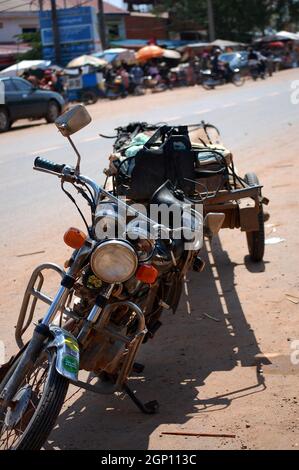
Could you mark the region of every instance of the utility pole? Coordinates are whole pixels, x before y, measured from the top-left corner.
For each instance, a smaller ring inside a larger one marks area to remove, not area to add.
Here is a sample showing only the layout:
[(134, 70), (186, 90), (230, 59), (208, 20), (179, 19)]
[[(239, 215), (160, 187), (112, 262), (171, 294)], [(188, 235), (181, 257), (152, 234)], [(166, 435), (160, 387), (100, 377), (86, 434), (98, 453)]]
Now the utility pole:
[(56, 4), (56, 0), (51, 0), (51, 11), (52, 27), (53, 37), (55, 56), (55, 61), (58, 66), (61, 62), (60, 40), (59, 28), (58, 23), (57, 11)]
[(100, 37), (102, 45), (103, 50), (105, 50), (107, 46), (106, 35), (106, 27), (104, 13), (104, 9), (103, 0), (98, 0), (98, 17), (99, 29)]
[(43, 0), (39, 0), (39, 10), (42, 11), (43, 11)]
[(208, 15), (209, 31), (209, 38), (210, 42), (211, 42), (215, 41), (216, 37), (215, 26), (214, 15), (213, 0), (207, 0)]

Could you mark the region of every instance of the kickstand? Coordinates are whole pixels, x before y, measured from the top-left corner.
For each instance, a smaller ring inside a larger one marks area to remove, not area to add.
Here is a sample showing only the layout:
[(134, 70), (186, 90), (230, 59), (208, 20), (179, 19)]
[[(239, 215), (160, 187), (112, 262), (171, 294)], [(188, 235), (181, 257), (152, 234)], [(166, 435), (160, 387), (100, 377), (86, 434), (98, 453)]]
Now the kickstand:
[(150, 414), (155, 414), (158, 412), (159, 408), (159, 403), (156, 401), (151, 401), (145, 404), (140, 401), (134, 393), (129, 387), (128, 385), (124, 385), (124, 390), (138, 408), (145, 414), (152, 415)]

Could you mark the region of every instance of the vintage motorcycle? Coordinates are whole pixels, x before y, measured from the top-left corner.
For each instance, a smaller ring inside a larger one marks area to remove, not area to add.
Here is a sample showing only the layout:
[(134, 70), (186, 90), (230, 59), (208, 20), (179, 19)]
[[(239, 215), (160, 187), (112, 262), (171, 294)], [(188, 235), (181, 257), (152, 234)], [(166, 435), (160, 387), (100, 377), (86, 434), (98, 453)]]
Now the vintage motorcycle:
[(215, 89), (218, 86), (225, 85), (223, 84), (231, 83), (238, 87), (242, 87), (245, 83), (245, 77), (241, 73), (240, 69), (236, 68), (231, 68), (227, 63), (223, 67), (223, 74), (214, 74), (210, 69), (201, 71), (201, 77), (200, 81), (204, 89), (209, 90)]
[[(39, 266), (33, 272), (26, 290), (16, 328), (16, 340), (20, 350), (9, 362), (0, 368), (0, 449), (39, 449), (43, 446), (55, 423), (65, 399), (70, 384), (100, 394), (127, 393), (142, 412), (149, 414), (157, 412), (158, 402), (142, 403), (129, 387), (127, 382), (132, 371), (141, 374), (144, 366), (135, 362), (136, 355), (142, 343), (154, 337), (161, 324), (160, 319), (163, 311), (176, 311), (180, 298), (184, 277), (190, 268), (200, 273), (205, 265), (198, 256), (202, 245), (203, 220), (201, 215), (182, 193), (166, 182), (156, 191), (148, 205), (145, 213), (135, 209), (133, 205), (103, 188), (91, 179), (80, 174), (80, 155), (70, 136), (90, 123), (91, 119), (83, 105), (76, 105), (57, 119), (56, 124), (61, 133), (69, 140), (77, 155), (77, 163), (75, 167), (55, 163), (36, 157), (33, 169), (59, 177), (63, 190), (77, 207), (85, 223), (87, 233), (71, 227), (64, 235), (64, 242), (74, 250), (64, 269), (52, 263), (46, 263)], [(148, 211), (152, 203), (179, 208), (180, 223), (162, 224), (160, 218), (150, 218)], [(54, 299), (42, 292), (46, 272), (54, 272), (62, 278)], [(73, 185), (88, 203), (91, 210), (91, 225), (87, 222), (75, 199), (66, 188), (67, 184)], [(38, 301), (48, 305), (46, 313), (42, 319), (36, 319)], [(35, 327), (31, 340), (25, 344), (24, 335), (35, 320)], [(78, 378), (81, 370), (90, 372), (88, 381)], [(213, 217), (204, 222), (213, 231)], [(192, 248), (186, 249), (186, 238), (192, 241)]]

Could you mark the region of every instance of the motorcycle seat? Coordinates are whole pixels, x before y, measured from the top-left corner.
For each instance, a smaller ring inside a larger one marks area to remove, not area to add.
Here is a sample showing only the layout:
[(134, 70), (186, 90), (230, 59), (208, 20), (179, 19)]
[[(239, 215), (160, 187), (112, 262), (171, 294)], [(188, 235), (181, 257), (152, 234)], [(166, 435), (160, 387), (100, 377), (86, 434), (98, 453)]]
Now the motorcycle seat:
[(226, 148), (222, 146), (218, 145), (209, 145), (205, 146), (201, 144), (192, 144), (192, 148), (196, 153), (196, 164), (197, 168), (207, 167), (208, 166), (218, 164), (224, 164), (229, 167), (233, 161), (233, 157), (231, 152)]

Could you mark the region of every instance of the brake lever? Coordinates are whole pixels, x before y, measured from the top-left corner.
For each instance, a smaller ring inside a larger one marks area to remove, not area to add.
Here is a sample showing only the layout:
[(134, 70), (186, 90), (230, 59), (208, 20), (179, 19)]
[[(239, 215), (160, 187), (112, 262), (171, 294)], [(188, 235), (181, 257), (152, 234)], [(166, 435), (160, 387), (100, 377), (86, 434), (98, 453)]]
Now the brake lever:
[(106, 139), (116, 139), (118, 136), (117, 135), (113, 136), (108, 136), (100, 133), (99, 136)]

